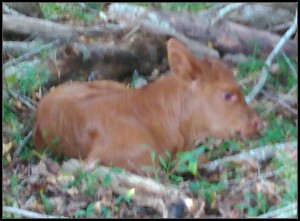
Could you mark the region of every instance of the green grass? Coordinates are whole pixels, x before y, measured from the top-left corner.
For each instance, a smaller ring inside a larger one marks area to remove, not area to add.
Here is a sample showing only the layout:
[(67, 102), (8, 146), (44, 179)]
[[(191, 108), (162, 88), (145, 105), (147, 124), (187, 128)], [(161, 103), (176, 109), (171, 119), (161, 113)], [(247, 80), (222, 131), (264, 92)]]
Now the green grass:
[[(279, 54), (276, 58), (277, 64), (279, 65), (279, 69), (278, 73), (274, 74), (270, 74), (268, 80), (271, 85), (276, 88), (281, 92), (286, 93), (294, 86), (297, 84), (298, 80), (297, 81), (297, 76), (293, 73), (287, 62), (284, 58), (282, 54)], [(298, 69), (297, 64), (294, 59), (291, 59), (290, 61), (296, 70)]]
[[(23, 67), (24, 73), (18, 77), (16, 74), (11, 75), (5, 79), (8, 88), (11, 89), (17, 90), (17, 92), (28, 97), (34, 97), (35, 93), (43, 84), (49, 80), (51, 75), (46, 69), (39, 66), (33, 67), (25, 65)], [(2, 108), (3, 120), (5, 127), (9, 128), (10, 134), (9, 139), (14, 143), (14, 147), (18, 147), (26, 135), (25, 132), (29, 133), (24, 130), (27, 126), (25, 123), (28, 121), (33, 122), (33, 111), (29, 118), (24, 119), (20, 116), (18, 116), (18, 112), (14, 106), (13, 101), (16, 100), (9, 97), (3, 98)], [(25, 145), (18, 157), (20, 160), (24, 160), (31, 163), (34, 158), (30, 153), (33, 146), (31, 141)], [(45, 59), (45, 55), (44, 53), (41, 55), (42, 59)]]
[[(95, 214), (94, 213), (94, 204), (92, 203), (90, 203), (85, 210), (81, 209), (80, 209), (75, 212), (75, 218), (94, 218)], [(110, 218), (108, 217), (102, 217), (105, 218)], [(99, 215), (101, 218), (101, 213)]]
[(217, 200), (216, 197), (218, 193), (223, 191), (226, 189), (224, 184), (223, 182), (217, 183), (213, 183), (203, 180), (205, 181), (191, 181), (189, 184), (189, 188), (192, 193), (195, 194), (202, 196), (206, 201), (209, 205), (213, 203)]
[(259, 50), (254, 43), (253, 45), (252, 43), (253, 51), (252, 55), (248, 57), (248, 59), (240, 64), (239, 65), (238, 67), (240, 71), (240, 75), (238, 76), (237, 80), (242, 80), (240, 79), (247, 77), (245, 76), (250, 76), (254, 73), (262, 69), (264, 65), (264, 60), (257, 57)]
[(7, 126), (9, 128), (10, 132), (11, 140), (17, 144), (19, 144), (23, 137), (21, 133), (21, 132), (24, 128), (24, 124), (23, 126), (19, 121), (17, 116), (14, 112), (14, 110), (13, 105), (11, 100), (3, 100), (2, 107), (3, 121), (6, 127)]
[(297, 127), (292, 120), (292, 119), (285, 118), (281, 119), (277, 117), (273, 114), (271, 113), (269, 117), (268, 124), (265, 135), (260, 140), (264, 142), (263, 143), (271, 143), (283, 142), (290, 138), (296, 138), (298, 129)]
[[(8, 88), (12, 89), (16, 89), (22, 93), (23, 94), (30, 97), (46, 82), (51, 78), (51, 74), (49, 71), (42, 67), (38, 66), (34, 67), (24, 64), (22, 68), (22, 69), (25, 73), (17, 77), (16, 73), (9, 76), (5, 78)], [(46, 55), (41, 55), (44, 56)]]
[[(69, 17), (71, 19), (77, 20), (85, 22), (89, 22), (97, 18), (97, 15), (87, 12), (81, 7), (76, 3), (40, 3), (41, 8), (46, 19), (50, 19), (53, 15), (57, 15)], [(88, 6), (96, 10), (101, 10), (103, 3), (84, 3)]]
[(96, 174), (91, 172), (87, 172), (80, 170), (79, 169), (77, 176), (74, 180), (74, 181), (69, 182), (66, 187), (68, 188), (73, 187), (80, 187), (80, 188), (84, 194), (86, 194), (92, 197), (93, 196), (95, 196), (95, 191), (96, 193), (97, 189), (102, 187), (102, 185), (98, 179)]

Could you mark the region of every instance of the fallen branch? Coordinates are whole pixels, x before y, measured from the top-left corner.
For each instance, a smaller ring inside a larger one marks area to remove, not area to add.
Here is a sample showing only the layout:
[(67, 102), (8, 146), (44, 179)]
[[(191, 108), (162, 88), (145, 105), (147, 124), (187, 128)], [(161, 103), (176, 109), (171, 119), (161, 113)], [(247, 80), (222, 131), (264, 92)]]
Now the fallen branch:
[(297, 9), (296, 12), (293, 24), (290, 28), (279, 41), (268, 57), (265, 62), (265, 66), (263, 69), (262, 74), (257, 84), (248, 95), (247, 95), (245, 99), (247, 103), (251, 103), (252, 101), (261, 90), (263, 87), (266, 81), (268, 76), (268, 72), (267, 68), (270, 68), (272, 62), (275, 57), (281, 49), (283, 46), (296, 30), (297, 28), (297, 20), (298, 18), (297, 13)]
[(297, 217), (298, 213), (297, 212), (297, 202), (295, 202), (291, 204), (273, 211), (263, 214), (257, 217), (258, 218), (293, 218)]
[[(102, 182), (104, 182), (106, 176), (109, 175), (110, 179), (110, 184), (113, 191), (117, 194), (121, 195), (125, 195), (130, 189), (134, 189), (134, 194), (132, 199), (140, 206), (147, 206), (155, 209), (161, 213), (165, 218), (170, 217), (169, 206), (173, 203), (183, 202), (187, 212), (195, 208), (195, 203), (192, 198), (187, 197), (184, 193), (179, 191), (178, 189), (171, 185), (164, 185), (150, 178), (140, 176), (123, 170), (122, 172), (116, 172), (112, 169), (104, 166), (97, 166), (95, 169), (96, 161), (88, 164), (83, 165), (86, 171), (89, 170), (93, 170), (97, 174), (97, 178)], [(72, 159), (62, 165), (62, 170), (66, 171), (75, 171), (79, 168), (82, 168), (82, 165), (80, 161)]]
[(59, 216), (55, 216), (47, 215), (30, 211), (22, 209), (7, 206), (3, 206), (3, 212), (11, 213), (13, 214), (20, 215), (27, 218), (65, 218), (67, 217)]
[(17, 58), (10, 61), (9, 61), (3, 65), (3, 70), (4, 70), (10, 66), (16, 65), (17, 64), (22, 61), (31, 57), (42, 52), (43, 50), (47, 50), (51, 49), (55, 46), (60, 44), (62, 42), (58, 39), (54, 41), (39, 48), (25, 54)]
[(283, 51), (282, 54), (285, 60), (292, 71), (292, 72), (297, 79), (298, 75), (297, 72), (295, 68), (292, 64), (290, 60)]
[(280, 143), (273, 145), (269, 145), (262, 147), (257, 148), (234, 155), (226, 157), (216, 160), (203, 164), (201, 164), (197, 167), (200, 169), (204, 168), (205, 169), (209, 171), (214, 171), (220, 166), (226, 163), (235, 161), (244, 160), (255, 159), (259, 161), (265, 161), (272, 158), (276, 155), (276, 151), (281, 150), (287, 147), (292, 148), (297, 148), (297, 141), (293, 141), (295, 142), (284, 143)]
[[(262, 181), (260, 180), (263, 179), (268, 178), (273, 176), (284, 172), (287, 168), (283, 167), (282, 167), (279, 169), (274, 171), (270, 171), (265, 173), (262, 173), (261, 175), (254, 178), (252, 178), (236, 188), (234, 188), (230, 191), (229, 195), (233, 196), (238, 192), (244, 189), (245, 189), (251, 185), (252, 185), (258, 181)], [(236, 183), (241, 184), (241, 179), (236, 179), (238, 180), (231, 180), (227, 182), (227, 185)], [(244, 178), (245, 180), (248, 178)]]
[[(269, 178), (279, 174), (285, 171), (286, 169), (283, 165), (282, 167), (276, 170), (270, 171), (263, 173), (260, 175), (261, 177), (254, 178), (250, 179), (252, 180), (246, 181), (249, 182), (251, 184), (255, 182), (261, 178), (262, 177), (265, 178)], [(241, 180), (242, 179), (247, 179), (247, 177), (242, 177), (244, 178), (233, 179), (223, 181), (227, 184), (225, 185), (231, 185), (240, 184)], [(238, 190), (233, 190), (229, 193), (232, 194), (234, 193)], [(245, 184), (242, 186), (246, 186), (246, 183)]]
[(126, 41), (130, 39), (130, 37), (134, 35), (140, 28), (141, 26), (141, 24), (139, 24), (135, 27), (122, 38), (122, 39)]
[(70, 39), (74, 32), (73, 28), (67, 25), (64, 25), (36, 18), (19, 16), (3, 14), (3, 33), (10, 32), (29, 35), (33, 33), (39, 33), (41, 36), (62, 39)]

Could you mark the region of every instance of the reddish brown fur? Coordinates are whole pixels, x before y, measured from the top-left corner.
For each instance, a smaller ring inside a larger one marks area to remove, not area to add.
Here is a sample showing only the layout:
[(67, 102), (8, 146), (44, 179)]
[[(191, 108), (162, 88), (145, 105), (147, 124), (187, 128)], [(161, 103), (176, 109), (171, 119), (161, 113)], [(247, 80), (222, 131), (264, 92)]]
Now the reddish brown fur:
[[(164, 155), (166, 149), (173, 155), (179, 151), (189, 150), (195, 147), (196, 143), (208, 136), (213, 136), (219, 138), (227, 138), (237, 135), (244, 137), (256, 134), (261, 123), (259, 117), (246, 104), (240, 89), (235, 80), (230, 69), (218, 59), (206, 58), (198, 60), (180, 43), (172, 38), (168, 43), (168, 58), (171, 69), (171, 73), (139, 89), (134, 90), (112, 81), (97, 81), (85, 83), (78, 82), (63, 84), (45, 96), (37, 109), (34, 136), (35, 146), (39, 149), (48, 146), (57, 154), (62, 153), (71, 157), (80, 157), (87, 160), (98, 159), (101, 164), (119, 166), (138, 173), (144, 165), (152, 165), (150, 150), (154, 150), (157, 155)], [(50, 142), (54, 138), (60, 138), (59, 142)]]

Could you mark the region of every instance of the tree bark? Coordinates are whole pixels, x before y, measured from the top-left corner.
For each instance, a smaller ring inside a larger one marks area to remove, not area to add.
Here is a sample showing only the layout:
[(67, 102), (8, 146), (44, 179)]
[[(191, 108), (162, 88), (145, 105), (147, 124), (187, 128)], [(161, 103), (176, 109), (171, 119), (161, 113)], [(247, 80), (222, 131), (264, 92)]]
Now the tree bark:
[[(99, 79), (97, 80), (107, 79), (120, 80), (127, 76), (131, 76), (135, 70), (140, 74), (145, 75), (150, 75), (154, 68), (158, 68), (162, 71), (166, 71), (168, 67), (165, 65), (161, 65), (166, 55), (165, 38), (152, 36), (150, 37), (142, 36), (131, 42), (105, 43), (89, 44), (71, 43), (60, 49), (52, 56), (48, 59), (48, 68), (54, 75), (54, 80), (57, 82), (62, 82), (69, 79), (73, 79), (79, 76), (83, 77), (86, 79), (91, 75), (93, 75), (93, 79)], [(53, 84), (54, 82), (49, 83)]]

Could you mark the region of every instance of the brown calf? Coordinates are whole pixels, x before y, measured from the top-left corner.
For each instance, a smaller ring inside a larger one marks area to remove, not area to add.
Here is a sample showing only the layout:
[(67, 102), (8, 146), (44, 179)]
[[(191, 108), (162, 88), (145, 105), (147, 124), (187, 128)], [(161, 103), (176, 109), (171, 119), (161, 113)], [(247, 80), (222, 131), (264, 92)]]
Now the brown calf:
[(167, 44), (169, 64), (172, 72), (139, 89), (128, 89), (124, 85), (111, 81), (96, 81), (84, 83), (79, 82), (65, 83), (49, 93), (42, 99), (36, 113), (36, 122), (34, 132), (34, 140), (36, 148), (48, 147), (55, 153), (88, 160), (97, 159), (104, 165), (112, 165), (122, 167), (137, 173), (141, 172), (142, 166), (152, 165), (150, 154), (151, 149), (158, 155), (164, 155), (166, 149), (173, 155), (180, 151), (191, 150), (200, 141), (209, 136), (213, 136), (217, 138), (228, 138), (234, 136), (246, 137), (256, 134), (261, 124), (260, 120), (256, 113), (245, 103), (243, 95), (233, 76), (232, 72), (227, 65), (218, 59), (206, 58), (198, 60), (180, 43), (174, 39), (170, 39)]

